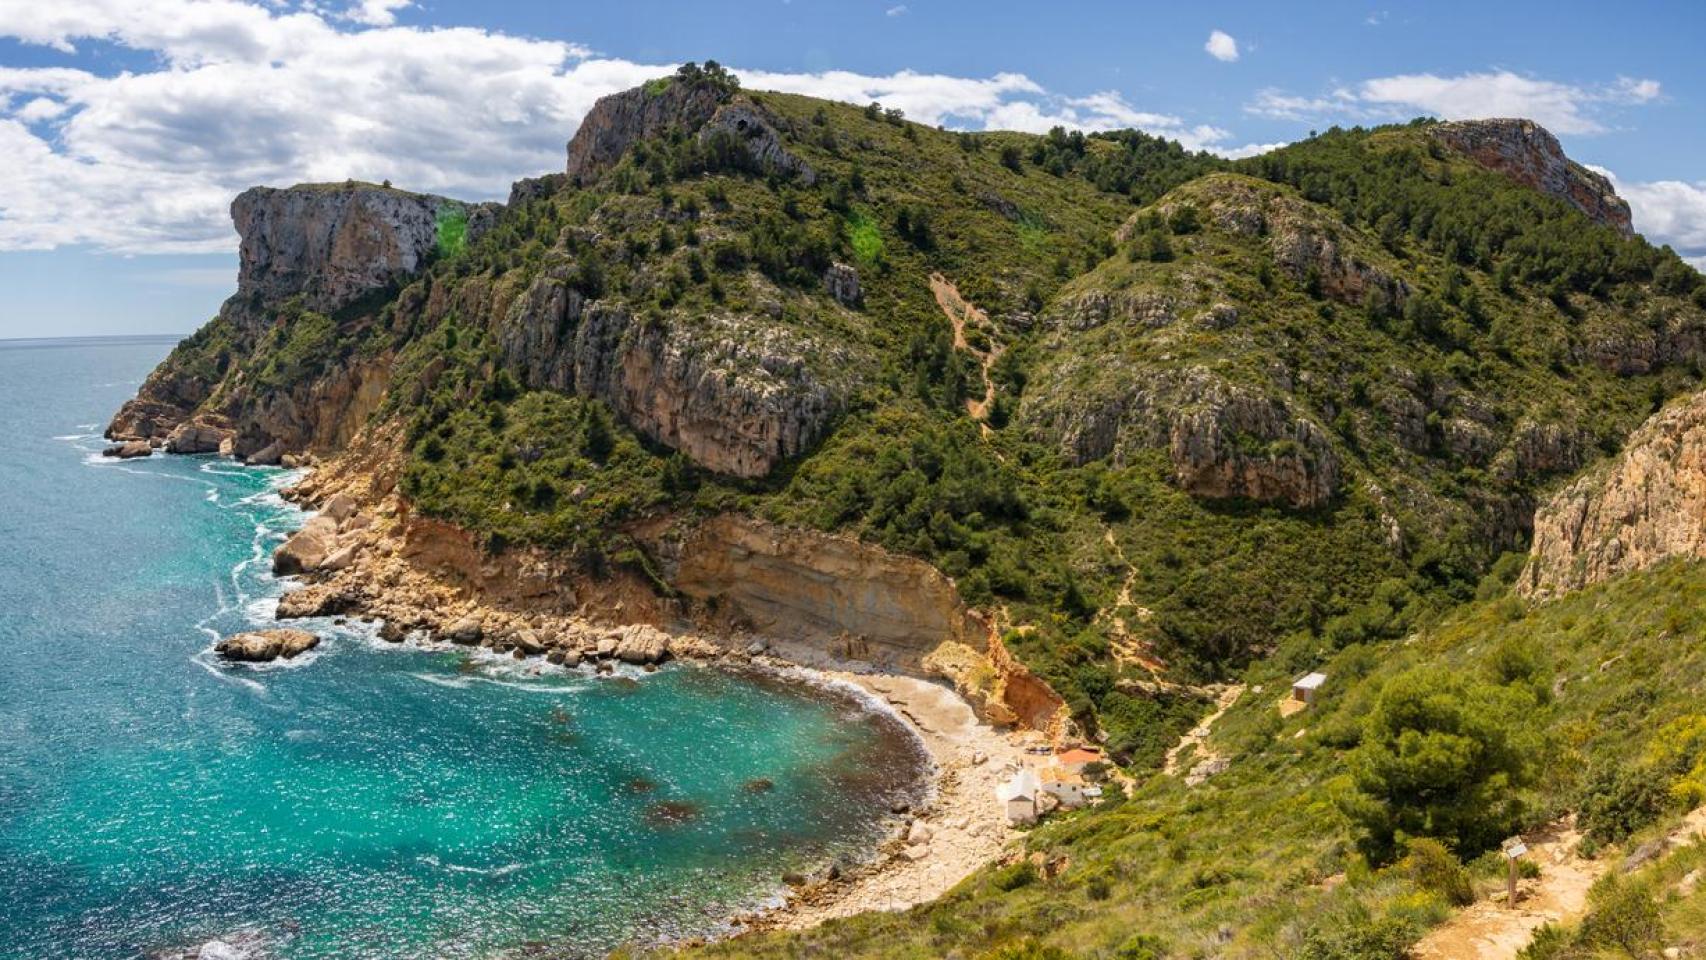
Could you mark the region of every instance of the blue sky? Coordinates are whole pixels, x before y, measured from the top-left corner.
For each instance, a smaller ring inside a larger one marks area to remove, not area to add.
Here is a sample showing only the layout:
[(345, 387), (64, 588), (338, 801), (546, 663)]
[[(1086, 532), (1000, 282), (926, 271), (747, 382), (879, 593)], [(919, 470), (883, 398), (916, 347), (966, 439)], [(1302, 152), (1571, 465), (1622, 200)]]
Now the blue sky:
[(1695, 62), (1706, 35), (1706, 5), (1549, 3), (1092, 3), (764, 0), (734, 2), (500, 3), (459, 0), (0, 0), (0, 152), (18, 167), (0, 180), (0, 337), (190, 331), (234, 288), (236, 242), (225, 208), (243, 186), (356, 176), (467, 198), (502, 198), (510, 180), (559, 167), (564, 143), (592, 101), (690, 59), (718, 58), (749, 84), (900, 106), (912, 117), (963, 129), (1137, 126), (1229, 155), (1244, 155), (1327, 126), (1433, 116), (1528, 115), (1551, 127), (1574, 157), (1611, 173), (1635, 210), (1637, 228), (1706, 265), (1706, 74)]

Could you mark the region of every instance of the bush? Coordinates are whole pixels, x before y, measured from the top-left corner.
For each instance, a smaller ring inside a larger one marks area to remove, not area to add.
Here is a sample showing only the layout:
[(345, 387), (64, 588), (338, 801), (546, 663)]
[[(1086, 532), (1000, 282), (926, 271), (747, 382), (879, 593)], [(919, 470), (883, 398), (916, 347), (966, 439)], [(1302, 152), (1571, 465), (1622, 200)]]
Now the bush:
[(992, 878), (992, 884), (998, 889), (1004, 892), (1009, 892), (1030, 885), (1040, 879), (1040, 875), (1034, 863), (1027, 859), (1022, 859), (996, 871)]
[(1458, 860), (1442, 843), (1428, 838), (1411, 838), (1407, 844), (1407, 852), (1402, 866), (1417, 886), (1437, 895), (1454, 906), (1467, 906), (1476, 899), (1470, 876)]
[(1663, 934), (1663, 922), (1659, 907), (1645, 886), (1620, 877), (1613, 872), (1596, 883), (1589, 894), (1590, 912), (1581, 925), (1577, 941), (1589, 947), (1612, 947), (1620, 949), (1631, 957), (1642, 957), (1659, 944)]
[(1584, 835), (1598, 843), (1615, 843), (1658, 819), (1668, 805), (1667, 793), (1657, 771), (1644, 765), (1625, 765), (1612, 762), (1592, 765), (1577, 799), (1580, 826)]

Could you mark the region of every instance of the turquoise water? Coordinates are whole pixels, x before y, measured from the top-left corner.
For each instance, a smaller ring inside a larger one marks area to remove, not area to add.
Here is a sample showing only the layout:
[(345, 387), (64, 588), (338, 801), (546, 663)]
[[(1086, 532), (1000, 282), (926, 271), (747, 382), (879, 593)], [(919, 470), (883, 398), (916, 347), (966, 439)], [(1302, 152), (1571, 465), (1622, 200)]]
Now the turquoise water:
[(195, 457), (101, 462), (99, 428), (170, 345), (162, 340), (0, 342), (0, 682), (0, 958), (130, 958), (219, 938), (240, 940), (276, 957), (596, 956), (614, 944), (718, 931), (722, 917), (772, 896), (780, 873), (869, 849), (893, 795), (918, 790), (919, 747), (895, 721), (848, 696), (794, 683), (683, 666), (610, 679), (556, 670), (533, 676), (534, 664), (380, 644), (360, 628), (315, 624), (329, 639), (313, 654), (287, 666), (222, 667), (207, 654), (214, 636), (264, 622), (280, 587), (267, 573), (269, 550), (301, 517), (275, 494), (289, 475)]

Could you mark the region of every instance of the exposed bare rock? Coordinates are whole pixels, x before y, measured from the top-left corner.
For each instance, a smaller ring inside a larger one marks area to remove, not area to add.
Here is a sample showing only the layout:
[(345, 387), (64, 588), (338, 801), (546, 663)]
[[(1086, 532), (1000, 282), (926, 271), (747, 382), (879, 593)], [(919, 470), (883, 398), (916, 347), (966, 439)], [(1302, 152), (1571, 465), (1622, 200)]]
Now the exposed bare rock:
[(566, 174), (558, 173), (518, 180), (513, 182), (506, 206), (512, 208), (554, 195), (562, 190), (569, 180)]
[(669, 652), (669, 636), (656, 628), (641, 624), (624, 627), (616, 642), (613, 653), (616, 658), (630, 664), (650, 664), (659, 663), (667, 657)]
[(1443, 123), (1432, 128), (1433, 135), (1446, 145), (1466, 155), (1483, 166), (1506, 175), (1520, 183), (1567, 202), (1597, 222), (1614, 227), (1626, 236), (1633, 234), (1629, 204), (1617, 196), (1610, 180), (1569, 159), (1556, 138), (1549, 131), (1527, 119), (1486, 119)]
[(1384, 271), (1349, 254), (1331, 233), (1320, 229), (1303, 218), (1278, 216), (1270, 224), (1269, 244), (1277, 265), (1296, 282), (1317, 285), (1322, 295), (1346, 304), (1361, 305), (1374, 299), (1393, 308), (1400, 307), (1410, 294), (1408, 284)]
[(1336, 495), (1340, 481), (1340, 465), (1328, 434), (1311, 419), (1298, 413), (1285, 401), (1253, 387), (1232, 383), (1202, 367), (1154, 372), (1133, 378), (1126, 393), (1093, 405), (1064, 393), (1027, 399), (1021, 414), (1044, 433), (1055, 438), (1067, 455), (1080, 464), (1112, 455), (1118, 460), (1142, 448), (1167, 449), (1177, 485), (1196, 495), (1213, 498), (1242, 497), (1305, 508), (1321, 505)]
[(776, 121), (765, 109), (745, 98), (738, 98), (718, 109), (700, 131), (700, 140), (707, 143), (723, 136), (742, 147), (757, 170), (766, 174), (795, 178), (807, 186), (816, 182), (816, 172), (803, 160), (788, 151), (774, 125)]
[(479, 644), (483, 636), (483, 620), (478, 616), (470, 615), (453, 622), (444, 632), (445, 638), (453, 643), (465, 645)]
[(673, 128), (689, 132), (697, 129), (714, 114), (725, 99), (725, 94), (713, 87), (670, 80), (656, 84), (647, 84), (600, 98), (586, 115), (568, 145), (566, 173), (571, 182), (582, 185), (590, 183), (619, 160), (625, 151), (636, 141), (660, 135)]
[(102, 456), (121, 459), (129, 459), (152, 456), (153, 451), (151, 444), (145, 440), (131, 440), (110, 445), (103, 450)]
[(1112, 323), (1127, 327), (1157, 329), (1177, 323), (1177, 307), (1172, 297), (1155, 291), (1126, 289), (1117, 291), (1092, 290), (1062, 302), (1051, 309), (1045, 319), (1058, 329), (1080, 332)]
[(215, 647), (215, 653), (228, 660), (246, 662), (268, 662), (279, 659), (290, 659), (316, 647), (320, 641), (318, 636), (305, 631), (290, 629), (273, 629), (241, 633), (222, 639)]
[(231, 428), (203, 420), (190, 420), (177, 425), (167, 436), (164, 445), (166, 452), (180, 454), (223, 453), (222, 447), (232, 436)]
[(919, 671), (922, 657), (945, 640), (982, 642), (983, 631), (969, 616), (951, 581), (926, 563), (848, 538), (790, 528), (732, 514), (708, 519), (688, 534), (675, 557), (666, 557), (672, 582), (686, 595), (730, 608), (762, 634), (791, 638), (869, 648), (867, 659)]
[(274, 574), (282, 576), (297, 575), (317, 570), (336, 547), (336, 523), (329, 517), (317, 516), (312, 518), (300, 529), (275, 550), (272, 565)]
[(826, 292), (837, 301), (850, 308), (857, 308), (862, 302), (862, 294), (859, 275), (855, 268), (847, 264), (836, 262), (826, 269), (823, 279)]
[(255, 187), (239, 195), (231, 206), (232, 216), (241, 238), (237, 297), (276, 302), (298, 294), (307, 308), (329, 314), (376, 290), (384, 289), (415, 274), (437, 247), (439, 217), (454, 215), (470, 218), (476, 208), (458, 201), (351, 181), (341, 184), (301, 185), (286, 189)]
[(814, 443), (845, 404), (856, 364), (848, 351), (760, 317), (727, 315), (636, 321), (627, 309), (600, 301), (588, 304), (557, 275), (543, 274), (514, 303), (497, 334), (504, 359), (527, 385), (602, 398), (630, 425), (651, 439), (678, 450), (706, 469), (742, 477), (761, 476)]
[(1634, 432), (1620, 455), (1567, 485), (1536, 514), (1532, 555), (1521, 585), (1526, 594), (1543, 597), (1555, 596), (1675, 557), (1706, 557), (1706, 393), (1699, 393), (1667, 406)]

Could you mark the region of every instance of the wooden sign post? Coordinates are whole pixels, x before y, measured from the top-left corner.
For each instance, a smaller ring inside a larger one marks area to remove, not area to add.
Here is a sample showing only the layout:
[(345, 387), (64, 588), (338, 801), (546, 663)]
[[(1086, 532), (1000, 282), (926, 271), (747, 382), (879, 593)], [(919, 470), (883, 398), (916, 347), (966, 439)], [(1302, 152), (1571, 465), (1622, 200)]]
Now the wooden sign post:
[(1518, 859), (1527, 853), (1527, 846), (1520, 836), (1506, 841), (1503, 845), (1503, 851), (1507, 859), (1508, 870), (1507, 879), (1507, 903), (1512, 910), (1516, 909), (1517, 899)]

